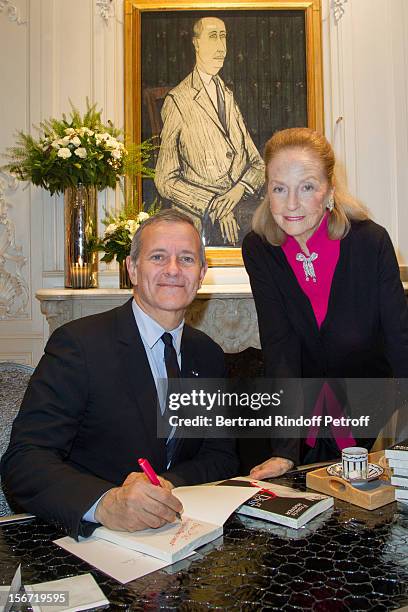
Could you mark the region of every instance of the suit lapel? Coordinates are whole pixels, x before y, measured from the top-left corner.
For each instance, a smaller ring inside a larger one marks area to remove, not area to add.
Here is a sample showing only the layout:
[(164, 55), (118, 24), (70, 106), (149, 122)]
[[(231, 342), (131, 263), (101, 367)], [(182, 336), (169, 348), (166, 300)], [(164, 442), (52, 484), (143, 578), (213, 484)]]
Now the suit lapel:
[(297, 304), (299, 311), (302, 315), (299, 319), (299, 321), (303, 319), (305, 326), (309, 329), (309, 335), (311, 330), (318, 334), (318, 328), (316, 320), (310, 300), (302, 290), (292, 269), (287, 260), (282, 248), (278, 247), (271, 247), (274, 259), (277, 261), (280, 272), (279, 279), (277, 279), (278, 286), (285, 287), (293, 302)]
[(149, 459), (157, 469), (162, 469), (157, 466), (165, 466), (165, 439), (157, 439), (157, 412), (158, 408), (156, 387), (140, 334), (133, 314), (131, 298), (124, 306), (117, 311), (117, 334), (117, 349), (119, 361), (121, 368), (121, 379), (123, 388), (134, 405), (140, 419), (141, 424), (145, 432), (152, 455)]
[(333, 276), (330, 291), (326, 316), (321, 326), (321, 330), (327, 327), (330, 322), (331, 316), (335, 307), (334, 300), (337, 304), (342, 303), (338, 297), (348, 291), (347, 284), (348, 279), (352, 278), (352, 267), (353, 257), (350, 255), (352, 246), (350, 232), (344, 238), (340, 240), (340, 250), (339, 257)]
[(227, 128), (228, 134), (230, 131), (230, 121), (232, 104), (233, 100), (233, 96), (230, 90), (224, 85), (225, 102), (226, 112), (226, 118)]
[(182, 377), (189, 378), (194, 378), (200, 376), (200, 371), (198, 365), (197, 358), (194, 349), (194, 343), (191, 337), (191, 330), (188, 325), (184, 325), (181, 346), (181, 355), (182, 359), (181, 368)]

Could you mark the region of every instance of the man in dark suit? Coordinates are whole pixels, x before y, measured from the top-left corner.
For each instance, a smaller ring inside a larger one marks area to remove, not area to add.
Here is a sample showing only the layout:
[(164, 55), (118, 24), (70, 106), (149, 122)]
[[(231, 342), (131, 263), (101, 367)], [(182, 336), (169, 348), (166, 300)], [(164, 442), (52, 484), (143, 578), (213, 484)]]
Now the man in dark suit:
[[(207, 268), (200, 236), (189, 218), (176, 211), (165, 211), (146, 221), (135, 234), (127, 264), (134, 287), (134, 297), (123, 306), (104, 313), (76, 320), (61, 327), (53, 333), (32, 379), (14, 424), (9, 447), (2, 461), (2, 483), (11, 504), (51, 521), (63, 524), (71, 536), (89, 535), (99, 523), (111, 528), (131, 531), (148, 527), (158, 527), (174, 520), (182, 509), (179, 501), (170, 493), (173, 486), (199, 483), (229, 477), (238, 469), (233, 441), (205, 439), (174, 440), (174, 430), (165, 440), (157, 437), (156, 420), (157, 400), (163, 413), (166, 399), (161, 396), (158, 381), (167, 377), (172, 360), (175, 371), (181, 366), (181, 375), (219, 378), (224, 375), (223, 353), (219, 346), (203, 333), (184, 324), (184, 314), (201, 284)], [(137, 457), (147, 457), (157, 473), (162, 474), (161, 487), (154, 487), (139, 470)]]

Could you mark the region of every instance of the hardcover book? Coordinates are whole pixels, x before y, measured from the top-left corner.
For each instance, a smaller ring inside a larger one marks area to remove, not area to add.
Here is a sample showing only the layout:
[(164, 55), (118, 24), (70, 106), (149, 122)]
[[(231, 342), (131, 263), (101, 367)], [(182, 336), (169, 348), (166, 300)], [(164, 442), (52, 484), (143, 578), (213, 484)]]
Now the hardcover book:
[(238, 508), (238, 513), (274, 522), (297, 529), (301, 527), (316, 516), (333, 506), (334, 501), (332, 497), (316, 493), (299, 491), (292, 488), (266, 482), (242, 478), (235, 478), (219, 483), (223, 486), (240, 487), (254, 487), (258, 489), (251, 498)]
[(396, 444), (385, 450), (385, 457), (389, 459), (394, 459), (408, 461), (408, 439), (403, 441)]
[[(400, 476), (408, 478), (408, 467), (407, 468), (395, 467), (393, 467), (393, 475), (396, 476)], [(408, 466), (408, 462), (407, 461), (407, 466)]]
[(408, 488), (408, 477), (398, 476), (391, 476), (391, 484), (395, 486), (400, 487)]
[(157, 529), (148, 529), (132, 532), (128, 532), (111, 530), (105, 527), (99, 527), (94, 531), (93, 536), (116, 544), (123, 547), (145, 553), (159, 559), (172, 563), (184, 558), (192, 553), (197, 548), (219, 537), (223, 532), (223, 525), (231, 513), (245, 501), (253, 495), (253, 489), (239, 488), (232, 492), (230, 488), (209, 486), (196, 486), (175, 488), (172, 492), (183, 504), (182, 519)]
[(408, 489), (396, 489), (395, 492), (395, 499), (399, 501), (401, 501), (405, 503), (408, 503)]
[(401, 460), (393, 459), (388, 459), (388, 463), (389, 467), (408, 470), (408, 456), (405, 461), (400, 459)]

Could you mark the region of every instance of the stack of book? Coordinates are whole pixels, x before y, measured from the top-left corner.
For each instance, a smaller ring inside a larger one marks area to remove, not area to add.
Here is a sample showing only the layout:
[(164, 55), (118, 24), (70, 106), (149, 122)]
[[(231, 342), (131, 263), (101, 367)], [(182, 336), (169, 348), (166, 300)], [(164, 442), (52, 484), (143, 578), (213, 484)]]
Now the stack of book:
[(393, 474), (391, 477), (391, 484), (396, 487), (395, 494), (395, 499), (404, 503), (408, 504), (408, 439), (405, 440), (394, 445), (390, 448), (385, 450), (385, 456), (388, 460), (389, 467), (393, 469)]

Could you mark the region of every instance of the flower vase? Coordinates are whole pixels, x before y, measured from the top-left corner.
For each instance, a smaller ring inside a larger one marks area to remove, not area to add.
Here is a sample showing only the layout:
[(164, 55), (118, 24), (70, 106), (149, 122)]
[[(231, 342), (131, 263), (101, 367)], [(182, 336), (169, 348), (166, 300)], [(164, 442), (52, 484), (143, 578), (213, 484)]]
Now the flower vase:
[(95, 246), (97, 239), (97, 190), (95, 186), (78, 184), (78, 186), (66, 188), (64, 192), (65, 236), (65, 255), (64, 259), (65, 269), (65, 287), (77, 289), (97, 288), (98, 258)]
[(129, 276), (126, 264), (126, 260), (123, 260), (123, 261), (119, 263), (119, 285), (120, 289), (131, 289), (132, 287), (132, 283)]

